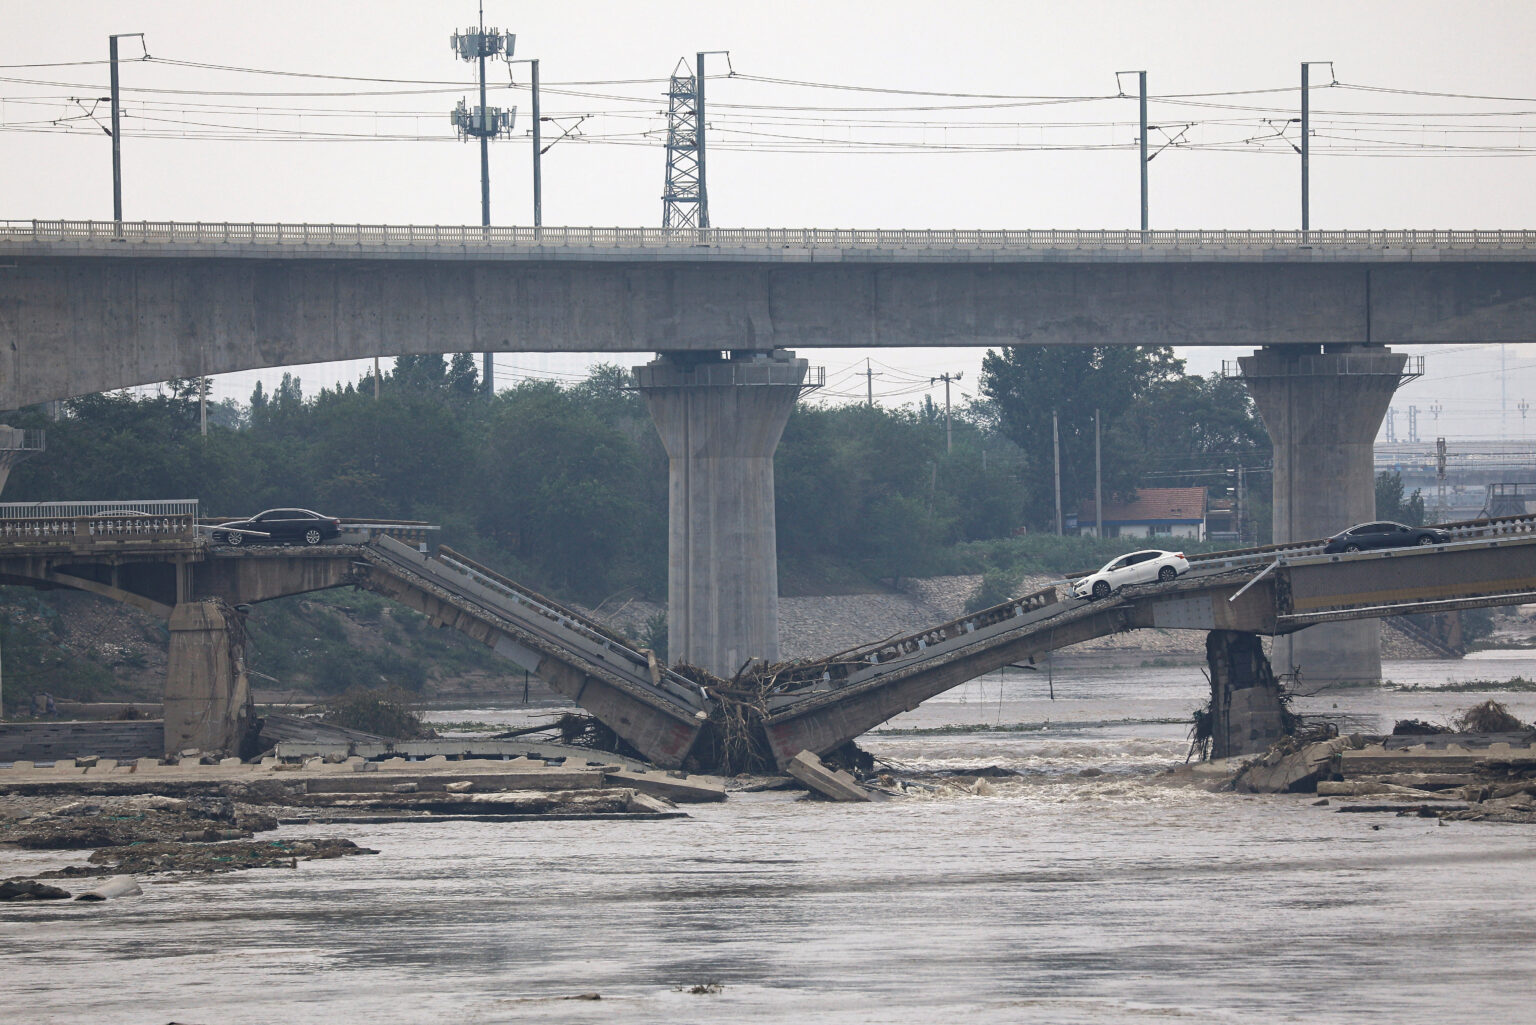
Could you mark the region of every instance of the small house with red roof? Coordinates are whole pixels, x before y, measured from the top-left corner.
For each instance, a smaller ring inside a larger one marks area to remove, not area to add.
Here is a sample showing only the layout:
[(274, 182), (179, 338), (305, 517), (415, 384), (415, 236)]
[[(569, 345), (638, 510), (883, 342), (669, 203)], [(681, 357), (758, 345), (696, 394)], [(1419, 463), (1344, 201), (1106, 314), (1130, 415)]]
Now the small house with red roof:
[[(1103, 536), (1110, 538), (1183, 538), (1205, 541), (1207, 529), (1207, 490), (1203, 487), (1138, 489), (1134, 499), (1128, 502), (1106, 502), (1103, 513)], [(1094, 501), (1083, 502), (1078, 514), (1079, 531), (1082, 536), (1097, 536), (1097, 519)]]

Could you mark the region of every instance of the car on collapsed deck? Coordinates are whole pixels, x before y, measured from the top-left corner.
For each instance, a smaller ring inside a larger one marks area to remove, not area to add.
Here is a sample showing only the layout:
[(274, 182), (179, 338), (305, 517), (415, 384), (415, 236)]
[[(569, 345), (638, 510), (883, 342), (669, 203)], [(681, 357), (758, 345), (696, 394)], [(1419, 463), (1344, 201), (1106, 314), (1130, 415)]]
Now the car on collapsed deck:
[(1421, 545), (1443, 544), (1451, 541), (1451, 535), (1446, 530), (1430, 527), (1413, 527), (1392, 521), (1374, 521), (1355, 525), (1329, 538), (1323, 549), (1324, 553), (1330, 554)]
[(1073, 595), (1080, 599), (1100, 600), (1126, 585), (1153, 582), (1170, 582), (1190, 568), (1185, 554), (1161, 550), (1143, 550), (1119, 556), (1104, 565), (1101, 569), (1074, 582)]
[(293, 508), (269, 509), (249, 518), (220, 524), (212, 531), (213, 543), (237, 547), (248, 544), (296, 544), (315, 545), (340, 535), (340, 520), (307, 509)]

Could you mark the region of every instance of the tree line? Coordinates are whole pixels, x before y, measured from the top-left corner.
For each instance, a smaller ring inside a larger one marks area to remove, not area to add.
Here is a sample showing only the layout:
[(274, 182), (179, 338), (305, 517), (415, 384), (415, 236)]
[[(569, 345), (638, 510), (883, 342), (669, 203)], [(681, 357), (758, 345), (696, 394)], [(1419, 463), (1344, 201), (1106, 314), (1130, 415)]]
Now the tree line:
[[(206, 515), (244, 515), (273, 506), (305, 506), (336, 516), (425, 520), (440, 523), (453, 546), (532, 585), (593, 604), (618, 593), (666, 595), (667, 459), (646, 409), (621, 366), (598, 366), (579, 384), (524, 380), (489, 397), (480, 386), (472, 354), (401, 357), (376, 385), (372, 378), (305, 396), (300, 379), (288, 373), (270, 392), (258, 384), (247, 404), (228, 400), (208, 406), (209, 433), (200, 435), (197, 381), (173, 381), (157, 395), (97, 394), (66, 401), (56, 420), (34, 408), (12, 418), (14, 426), (47, 428), (48, 451), (14, 470), (5, 500), (85, 500), (196, 497)], [(1138, 486), (1225, 485), (1225, 468), (1268, 466), (1269, 442), (1239, 381), (1189, 376), (1170, 349), (1062, 346), (1006, 348), (986, 355), (979, 397), (956, 409), (947, 447), (944, 412), (930, 401), (902, 408), (799, 402), (788, 423), (774, 463), (781, 578), (811, 588), (842, 575), (888, 579), (951, 570), (959, 547), (1053, 527), (1055, 442), (1059, 436), (1063, 503), (1071, 509), (1094, 494), (1094, 415), (1098, 410), (1105, 496), (1131, 497)]]

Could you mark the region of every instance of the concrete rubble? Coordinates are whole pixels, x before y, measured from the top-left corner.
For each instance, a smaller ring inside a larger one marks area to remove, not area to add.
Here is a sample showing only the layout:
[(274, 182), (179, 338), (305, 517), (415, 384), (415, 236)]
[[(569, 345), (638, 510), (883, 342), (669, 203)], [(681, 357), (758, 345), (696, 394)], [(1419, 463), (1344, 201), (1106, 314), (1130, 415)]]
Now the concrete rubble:
[(625, 761), (594, 761), (572, 755), (463, 758), (437, 754), (414, 760), (395, 755), (376, 760), (341, 753), (286, 759), (270, 756), (253, 765), (234, 759), (209, 760), (190, 748), (182, 757), (128, 761), (83, 756), (40, 765), (26, 760), (0, 769), (0, 845), (33, 850), (90, 851), (84, 863), (0, 883), (0, 901), (64, 899), (69, 891), (38, 879), (81, 879), (80, 901), (116, 899), (139, 893), (136, 879), (148, 876), (185, 876), (260, 867), (295, 868), (300, 861), (377, 853), (338, 836), (259, 838), (280, 825), (462, 820), (508, 822), (555, 817), (647, 821), (686, 817), (676, 804), (724, 800), (724, 782), (716, 778), (653, 770)]
[(801, 750), (786, 766), (787, 771), (813, 791), (833, 801), (846, 802), (868, 802), (886, 799), (886, 794), (863, 787), (849, 772), (829, 768), (810, 750)]
[(1304, 744), (1287, 739), (1240, 768), (1230, 781), (1233, 790), (1250, 793), (1314, 793), (1341, 812), (1391, 812), (1452, 820), (1536, 823), (1536, 730), (1511, 733), (1449, 733), (1432, 735), (1373, 737), (1357, 735)]

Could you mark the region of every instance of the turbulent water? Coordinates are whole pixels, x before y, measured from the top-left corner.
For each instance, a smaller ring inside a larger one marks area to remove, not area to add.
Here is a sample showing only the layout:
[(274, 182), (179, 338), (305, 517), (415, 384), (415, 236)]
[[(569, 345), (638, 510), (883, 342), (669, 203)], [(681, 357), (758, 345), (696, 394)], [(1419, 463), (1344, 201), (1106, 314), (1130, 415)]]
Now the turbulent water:
[[(389, 1022), (1219, 1022), (1530, 1022), (1536, 961), (1536, 828), (1340, 813), (1306, 798), (1221, 795), (1170, 782), (1164, 771), (1186, 757), (1186, 719), (1205, 691), (1198, 667), (995, 674), (930, 701), (861, 743), (894, 768), (927, 769), (1000, 765), (1024, 772), (981, 795), (940, 792), (880, 805), (805, 804), (790, 794), (740, 794), (675, 821), (345, 826), (282, 831), (344, 834), (381, 854), (147, 886), (143, 896), (99, 905), (9, 905), (0, 910), (0, 1022)], [(1443, 719), (1489, 694), (1356, 689), (1298, 698), (1297, 709), (1377, 730), (1397, 718)], [(1398, 686), (1536, 676), (1536, 658), (1389, 664), (1387, 674)], [(0, 852), (0, 876), (77, 858)], [(443, 719), (528, 720), (525, 710), (444, 712)], [(1536, 718), (1536, 694), (1493, 694), (1527, 721)]]

